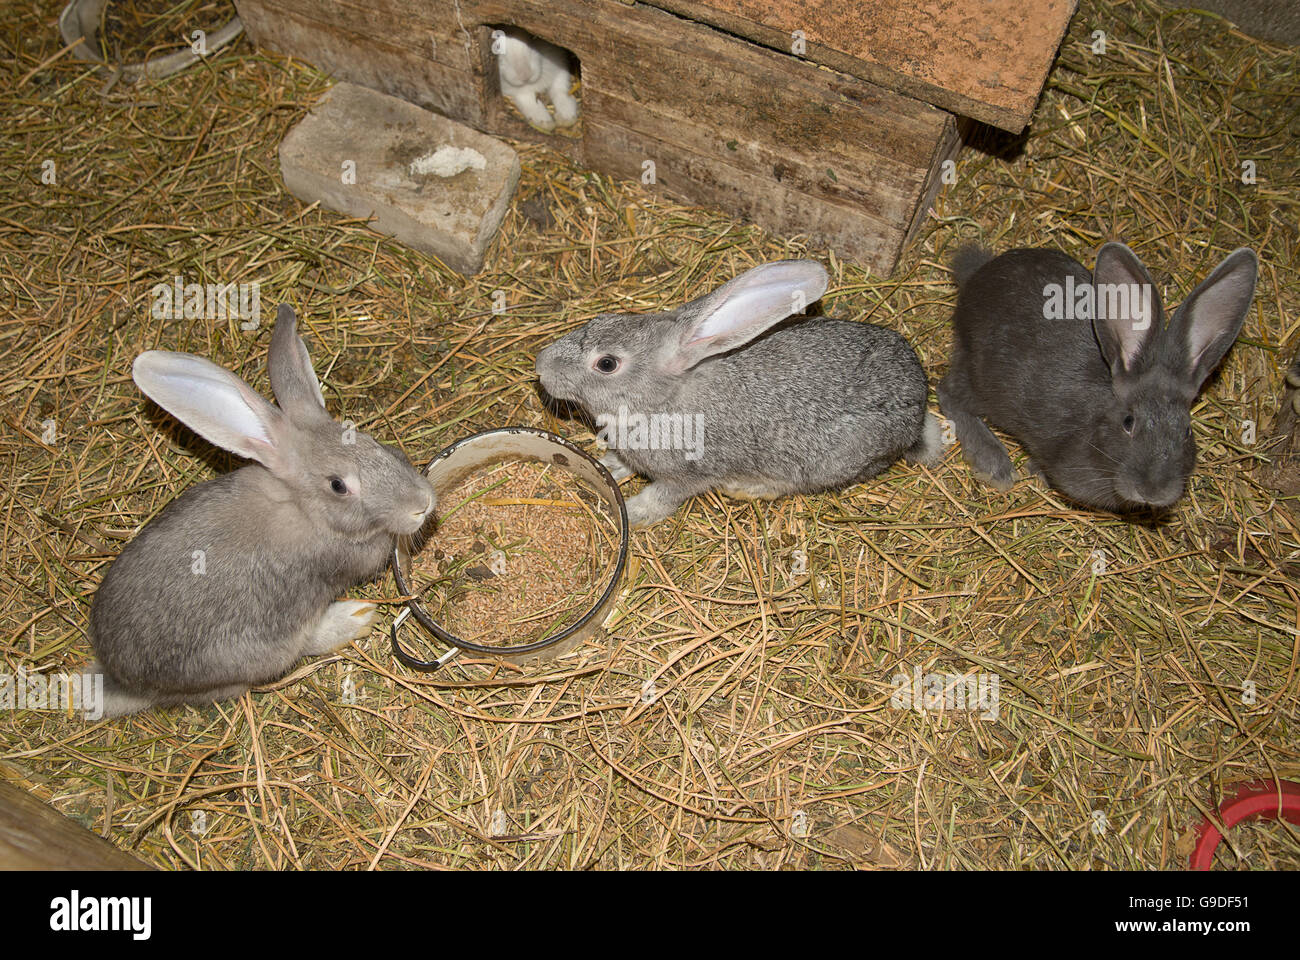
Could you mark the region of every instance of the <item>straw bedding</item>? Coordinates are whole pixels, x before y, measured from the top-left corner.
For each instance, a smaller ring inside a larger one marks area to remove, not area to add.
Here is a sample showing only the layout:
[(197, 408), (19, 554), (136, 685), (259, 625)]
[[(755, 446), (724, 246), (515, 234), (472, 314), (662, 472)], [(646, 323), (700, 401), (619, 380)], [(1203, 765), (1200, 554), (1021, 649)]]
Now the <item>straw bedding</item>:
[[(933, 384), (946, 370), (953, 291), (945, 262), (960, 241), (1056, 246), (1086, 262), (1107, 238), (1133, 244), (1174, 304), (1232, 248), (1251, 244), (1261, 256), (1260, 286), (1240, 339), (1193, 409), (1201, 462), (1185, 499), (1165, 522), (1146, 524), (1074, 509), (1036, 479), (1002, 495), (976, 483), (955, 449), (937, 469), (901, 465), (844, 492), (758, 504), (708, 496), (635, 538), (624, 592), (604, 638), (540, 669), (473, 663), (418, 676), (393, 663), (382, 631), (240, 700), (92, 724), (49, 710), (0, 714), (0, 773), (153, 864), (171, 868), (900, 868), (1171, 869), (1186, 863), (1191, 826), (1238, 780), (1296, 777), (1299, 537), (1294, 500), (1265, 481), (1262, 450), (1299, 337), (1300, 57), (1235, 33), (1221, 20), (1151, 4), (1084, 0), (1026, 138), (986, 135), (962, 158), (927, 227), (889, 280), (715, 212), (675, 204), (645, 187), (582, 171), (542, 147), (521, 146), (522, 183), (482, 275), (467, 280), (347, 219), (297, 202), (279, 184), (276, 146), (329, 82), (310, 67), (237, 44), (205, 64), (148, 88), (119, 87), (59, 53), (55, 2), (17, 7), (1, 26), (0, 415), (0, 671), (71, 671), (88, 659), (85, 619), (95, 587), (123, 543), (181, 490), (236, 465), (142, 398), (129, 377), (132, 357), (149, 347), (197, 352), (239, 373), (264, 392), (269, 323), (245, 332), (237, 319), (155, 319), (151, 288), (169, 282), (260, 283), (261, 309), (294, 303), (332, 411), (422, 461), (464, 433), (515, 422), (548, 428), (590, 446), (590, 431), (541, 407), (531, 366), (537, 350), (598, 312), (672, 306), (770, 258), (816, 256), (832, 271), (826, 313), (897, 328), (916, 346)], [(895, 678), (936, 675), (950, 688), (997, 676), (996, 719), (986, 710), (908, 708)], [(1291, 826), (1269, 822), (1220, 849), (1220, 867), (1300, 867), (1300, 839)], [(382, 621), (400, 609), (390, 577), (352, 593), (389, 602)], [(1091, 52), (1094, 29), (1107, 30), (1106, 55)]]

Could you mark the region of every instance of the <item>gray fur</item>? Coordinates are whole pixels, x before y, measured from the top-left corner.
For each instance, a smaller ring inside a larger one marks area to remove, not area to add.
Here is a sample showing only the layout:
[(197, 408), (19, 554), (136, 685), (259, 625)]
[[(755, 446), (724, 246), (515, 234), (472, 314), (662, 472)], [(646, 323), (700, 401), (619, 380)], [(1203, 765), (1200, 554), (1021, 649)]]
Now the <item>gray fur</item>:
[[(231, 373), (192, 355), (150, 351), (137, 358), (133, 374), (142, 391), (202, 435), (257, 462), (193, 487), (174, 500), (127, 545), (105, 575), (90, 611), (90, 639), (97, 659), (91, 670), (105, 673), (105, 717), (151, 707), (225, 699), (282, 676), (300, 657), (328, 652), (367, 632), (375, 605), (358, 601), (333, 602), (341, 593), (375, 576), (387, 561), (395, 535), (413, 533), (421, 527), (434, 506), (433, 488), (399, 451), (330, 419), (291, 308), (280, 306), (268, 358), (273, 389), (280, 406), (271, 405)], [(348, 485), (344, 496), (330, 488), (336, 475)], [(196, 572), (200, 550), (205, 571)]]
[(971, 244), (960, 247), (952, 259), (951, 269), (955, 282), (959, 289), (965, 286), (970, 277), (993, 258), (991, 251), (976, 245)]
[[(614, 435), (606, 462), (617, 474), (638, 473), (654, 481), (628, 502), (629, 519), (639, 527), (667, 517), (688, 498), (717, 488), (734, 495), (767, 498), (844, 487), (876, 475), (905, 454), (931, 463), (942, 448), (933, 416), (925, 432), (927, 382), (914, 350), (897, 333), (874, 325), (816, 317), (792, 317), (792, 303), (812, 304), (826, 290), (826, 271), (813, 261), (780, 261), (759, 266), (709, 294), (668, 312), (643, 315), (601, 314), (539, 353), (536, 365), (541, 384), (552, 397), (579, 402), (594, 417), (617, 414), (621, 405), (631, 413), (701, 415), (705, 437), (694, 459), (686, 449), (632, 449)], [(599, 372), (594, 365), (605, 355), (617, 357), (620, 366), (612, 375)]]
[[(1256, 255), (1246, 247), (1234, 251), (1181, 305), (1166, 326), (1157, 288), (1138, 258), (1124, 244), (1108, 243), (1099, 251), (1095, 275), (1063, 253), (1044, 249), (1018, 249), (995, 258), (967, 249), (958, 253), (952, 266), (959, 285), (951, 369), (938, 388), (941, 409), (953, 422), (965, 456), (977, 475), (1004, 491), (1014, 483), (1015, 473), (1006, 450), (984, 421), (1016, 437), (1029, 452), (1033, 465), (1062, 493), (1083, 505), (1122, 512), (1169, 508), (1181, 497), (1196, 460), (1189, 410), (1205, 381), (1237, 337), (1253, 295), (1257, 271)], [(1069, 275), (1075, 284), (1150, 284), (1153, 312), (1144, 331), (1142, 316), (1105, 319), (1049, 319), (1043, 315), (1048, 284), (1064, 286)], [(1132, 415), (1131, 433), (1123, 424)]]

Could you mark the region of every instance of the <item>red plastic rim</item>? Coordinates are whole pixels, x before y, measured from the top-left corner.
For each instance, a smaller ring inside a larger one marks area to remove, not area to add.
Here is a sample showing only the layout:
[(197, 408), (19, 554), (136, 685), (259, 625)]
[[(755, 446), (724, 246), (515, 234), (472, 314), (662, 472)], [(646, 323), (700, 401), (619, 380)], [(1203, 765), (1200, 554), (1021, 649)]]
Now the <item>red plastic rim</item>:
[[(1219, 817), (1225, 829), (1252, 818), (1282, 818), (1293, 824), (1300, 824), (1300, 783), (1284, 780), (1280, 781), (1257, 781), (1241, 784), (1236, 795), (1232, 799), (1224, 801), (1219, 808)], [(1222, 839), (1222, 833), (1206, 818), (1199, 827), (1200, 837), (1190, 859), (1191, 869), (1205, 871), (1211, 868), (1214, 853)]]

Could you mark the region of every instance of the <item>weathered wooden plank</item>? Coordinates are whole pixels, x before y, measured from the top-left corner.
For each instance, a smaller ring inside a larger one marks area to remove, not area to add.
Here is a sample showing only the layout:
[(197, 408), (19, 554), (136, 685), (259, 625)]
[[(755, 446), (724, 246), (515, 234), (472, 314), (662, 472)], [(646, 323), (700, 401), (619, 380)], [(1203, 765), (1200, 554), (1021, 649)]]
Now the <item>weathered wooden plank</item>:
[(955, 112), (1016, 133), (1028, 124), (1078, 0), (959, 0), (775, 0), (643, 0), (652, 5), (787, 52), (791, 50), (795, 30), (804, 34), (807, 59)]
[[(398, 0), (378, 0), (372, 3), (353, 0), (330, 0), (330, 2), (314, 2), (300, 5), (295, 9), (320, 23), (371, 38), (388, 47), (409, 51), (459, 71), (473, 72), (478, 58), (477, 45), (469, 31), (461, 27), (455, 19), (440, 15), (439, 0)], [(392, 28), (399, 23), (400, 29)]]
[(928, 172), (921, 194), (921, 199), (914, 209), (912, 218), (904, 237), (900, 252), (908, 246), (918, 233), (944, 184), (945, 164), (951, 160), (954, 177), (956, 172), (955, 163), (965, 142), (971, 135), (975, 122), (967, 118), (955, 118), (952, 127), (936, 145), (935, 157), (928, 167)]
[[(829, 203), (773, 181), (719, 163), (678, 148), (658, 187), (670, 195), (698, 204), (702, 196), (711, 197), (710, 202), (782, 235), (806, 234), (814, 246), (831, 246), (842, 256), (884, 274), (891, 270), (902, 248), (903, 236), (901, 230), (877, 230), (851, 205)], [(638, 148), (643, 145), (638, 134), (603, 121), (588, 121), (591, 132), (590, 149), (594, 166), (633, 180), (641, 175)]]
[(589, 53), (582, 58), (584, 87), (655, 110), (718, 132), (719, 140), (740, 136), (766, 145), (769, 149), (807, 155), (816, 152), (873, 159), (890, 167), (923, 163), (945, 118), (941, 111), (859, 80), (838, 74), (648, 8), (608, 29), (602, 24), (583, 25), (577, 17), (569, 25), (577, 43)]
[(145, 870), (151, 868), (14, 785), (0, 779), (0, 870)]
[[(463, 67), (433, 60), (433, 43), (428, 48), (390, 43), (373, 34), (391, 34), (387, 28), (375, 28), (375, 18), (369, 15), (350, 27), (343, 18), (332, 18), (341, 22), (330, 23), (316, 15), (335, 6), (327, 2), (302, 4), (303, 12), (288, 5), (244, 1), (237, 5), (246, 30), (258, 44), (307, 61), (328, 74), (375, 89), (480, 128), (483, 121), (482, 85)], [(438, 46), (445, 51), (454, 45), (449, 42)]]

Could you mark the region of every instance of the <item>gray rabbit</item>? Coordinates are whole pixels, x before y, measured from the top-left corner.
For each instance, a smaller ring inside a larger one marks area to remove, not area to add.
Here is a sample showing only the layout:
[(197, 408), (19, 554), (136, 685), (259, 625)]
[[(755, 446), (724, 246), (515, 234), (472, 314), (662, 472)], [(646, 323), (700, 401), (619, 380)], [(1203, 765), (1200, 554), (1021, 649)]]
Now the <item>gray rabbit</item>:
[(823, 266), (810, 260), (786, 260), (757, 266), (712, 292), (668, 312), (643, 315), (602, 314), (541, 351), (535, 364), (542, 386), (553, 398), (575, 401), (592, 414), (610, 451), (603, 462), (619, 480), (635, 471), (653, 481), (627, 503), (629, 521), (640, 527), (668, 517), (688, 498), (717, 488), (733, 496), (768, 498), (840, 488), (876, 475), (901, 456), (934, 463), (943, 452), (937, 419), (926, 411), (927, 381), (914, 351), (898, 333), (870, 324), (816, 317), (791, 317), (822, 296), (829, 280)]
[(1236, 339), (1253, 296), (1257, 273), (1256, 255), (1248, 248), (1235, 249), (1183, 302), (1167, 325), (1156, 286), (1137, 256), (1122, 243), (1107, 243), (1099, 251), (1094, 273), (1063, 253), (1044, 249), (1016, 249), (997, 257), (974, 246), (960, 250), (952, 263), (959, 294), (953, 321), (954, 343), (950, 370), (938, 388), (939, 400), (976, 475), (1002, 490), (1010, 489), (1016, 475), (1005, 448), (983, 420), (1019, 439), (1031, 456), (1031, 469), (1042, 472), (1053, 486), (1081, 505), (1123, 512), (1166, 509), (1179, 500), (1195, 464), (1196, 453), (1189, 411), (1203, 384)]
[(108, 570), (90, 608), (90, 640), (97, 658), (89, 671), (105, 674), (104, 716), (117, 716), (154, 706), (206, 703), (235, 696), (284, 674), (301, 657), (327, 653), (367, 634), (377, 612), (375, 603), (335, 599), (344, 591), (375, 576), (387, 562), (394, 536), (419, 531), (434, 507), (433, 488), (399, 451), (330, 418), (291, 307), (280, 305), (269, 353), (270, 383), (279, 406), (267, 402), (240, 379), (202, 357), (151, 350), (136, 358), (132, 375), (143, 392), (205, 439), (256, 462), (187, 490), (144, 527)]

